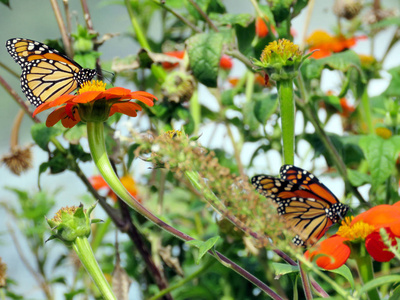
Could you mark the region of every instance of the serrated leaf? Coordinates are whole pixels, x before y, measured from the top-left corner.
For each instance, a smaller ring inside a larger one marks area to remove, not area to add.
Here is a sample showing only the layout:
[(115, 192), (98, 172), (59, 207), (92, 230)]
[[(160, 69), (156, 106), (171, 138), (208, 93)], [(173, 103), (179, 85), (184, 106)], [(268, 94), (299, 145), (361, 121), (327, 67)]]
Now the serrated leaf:
[(275, 275), (278, 276), (286, 275), (287, 274), (291, 273), (295, 273), (299, 272), (299, 268), (300, 267), (287, 264), (281, 263), (272, 263), (272, 265), (275, 271)]
[(364, 294), (370, 290), (377, 288), (377, 287), (391, 283), (393, 283), (400, 282), (400, 275), (389, 275), (387, 276), (383, 276), (372, 280), (364, 284), (358, 292), (359, 295), (363, 295)]
[(372, 135), (361, 137), (359, 144), (362, 149), (364, 153), (370, 169), (372, 181), (372, 185), (376, 186), (384, 182), (392, 173), (394, 169), (396, 159), (400, 150), (399, 136), (396, 136), (389, 139), (384, 139), (378, 136)]
[(255, 36), (255, 22), (251, 22), (248, 26), (244, 27), (238, 24), (234, 25), (234, 27), (236, 34), (238, 46), (239, 51), (245, 55), (252, 56), (254, 56), (254, 51), (252, 45), (251, 45), (253, 40)]
[(264, 94), (259, 94), (259, 96), (256, 96), (255, 99), (254, 112), (255, 116), (259, 122), (263, 125), (265, 125), (267, 120), (269, 119), (271, 115), (275, 112), (278, 106), (278, 98), (276, 94), (270, 95), (269, 93), (268, 95)]
[(357, 68), (359, 71), (361, 67), (361, 62), (359, 56), (355, 52), (351, 50), (347, 50), (347, 51), (336, 53), (324, 58), (316, 60), (317, 59), (311, 59), (309, 63), (304, 67), (306, 68), (305, 73), (308, 79), (321, 78), (322, 69), (326, 68), (332, 70), (338, 70), (343, 72), (347, 72), (350, 68)]
[(243, 27), (247, 27), (254, 19), (254, 17), (250, 14), (246, 13), (238, 14), (225, 14), (211, 13), (209, 16), (211, 20), (215, 21), (222, 25), (235, 25), (237, 24)]
[(202, 34), (197, 34), (187, 40), (187, 48), (189, 59), (189, 63), (194, 75), (200, 82), (209, 87), (217, 87), (217, 82), (218, 72), (223, 42), (223, 35), (219, 33), (200, 33)]
[(33, 139), (38, 146), (42, 149), (46, 151), (47, 151), (48, 147), (48, 143), (50, 142), (51, 138), (55, 137), (61, 134), (63, 130), (61, 130), (56, 127), (48, 127), (43, 123), (39, 123), (41, 124), (36, 124), (32, 125), (31, 130), (31, 134)]
[(201, 259), (216, 243), (219, 239), (221, 237), (217, 236), (214, 236), (216, 237), (213, 237), (204, 242), (202, 241), (196, 240), (192, 240), (185, 243), (187, 243), (194, 246), (199, 249), (199, 253), (197, 258), (196, 260), (196, 264), (200, 264), (199, 263)]
[[(200, 20), (204, 20), (204, 19), (197, 10), (189, 1), (185, 1), (185, 5), (188, 11), (195, 19)], [(200, 7), (203, 12), (207, 11), (207, 9), (209, 5), (211, 0), (195, 0), (196, 4)]]
[(329, 271), (335, 273), (336, 273), (342, 276), (350, 283), (353, 290), (354, 290), (355, 286), (354, 283), (354, 279), (350, 270), (346, 265), (342, 265), (342, 266), (336, 269), (332, 270)]
[(353, 186), (358, 187), (367, 183), (370, 183), (371, 181), (371, 177), (367, 174), (359, 172), (355, 170), (349, 169), (347, 169), (348, 177), (350, 182)]

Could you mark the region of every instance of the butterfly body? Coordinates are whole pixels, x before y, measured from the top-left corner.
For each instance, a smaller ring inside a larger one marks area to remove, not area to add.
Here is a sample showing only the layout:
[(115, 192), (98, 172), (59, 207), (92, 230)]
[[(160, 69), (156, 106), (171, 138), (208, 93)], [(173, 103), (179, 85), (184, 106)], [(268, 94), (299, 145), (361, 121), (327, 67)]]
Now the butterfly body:
[(21, 83), (21, 87), (27, 98), (33, 105), (38, 106), (43, 103), (53, 101), (59, 96), (70, 93), (86, 82), (90, 80), (96, 75), (96, 71), (91, 69), (84, 69), (77, 63), (66, 56), (44, 44), (33, 40), (18, 38), (14, 38), (6, 41), (6, 47), (12, 58), (22, 67)]
[(309, 246), (313, 244), (325, 234), (329, 227), (338, 222), (344, 217), (347, 212), (349, 207), (341, 203), (329, 189), (312, 174), (300, 168), (289, 165), (283, 165), (280, 171), (281, 178), (265, 175), (257, 175), (252, 178), (252, 183), (261, 194), (273, 200), (277, 205), (277, 212), (287, 221), (289, 225), (297, 234), (293, 240), (296, 245), (305, 245)]

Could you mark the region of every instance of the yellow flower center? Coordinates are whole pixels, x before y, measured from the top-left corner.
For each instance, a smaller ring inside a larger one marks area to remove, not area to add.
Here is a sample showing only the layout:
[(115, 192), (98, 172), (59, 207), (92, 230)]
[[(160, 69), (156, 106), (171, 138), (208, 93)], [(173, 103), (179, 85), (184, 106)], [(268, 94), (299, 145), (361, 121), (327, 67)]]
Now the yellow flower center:
[(299, 46), (290, 41), (286, 39), (280, 39), (280, 40), (269, 43), (265, 48), (262, 53), (261, 57), (261, 61), (265, 63), (270, 63), (277, 59), (277, 58), (284, 62), (290, 58), (292, 59), (295, 57), (302, 57), (302, 51), (300, 51)]
[(62, 212), (65, 212), (71, 215), (73, 215), (78, 208), (77, 206), (70, 206), (72, 207), (65, 206), (67, 207), (63, 207), (57, 211), (55, 215), (51, 220), (58, 223), (62, 222)]
[(92, 91), (98, 91), (102, 92), (105, 91), (106, 83), (101, 82), (103, 81), (95, 80), (91, 80), (93, 81), (88, 81), (82, 84), (79, 90), (78, 91), (78, 95), (79, 95), (85, 92)]
[(342, 223), (337, 233), (339, 235), (352, 241), (355, 240), (360, 239), (364, 239), (375, 230), (375, 227), (364, 222), (360, 221), (352, 225), (351, 224), (351, 223), (354, 218), (355, 217), (346, 217), (342, 222)]
[(180, 137), (182, 136), (182, 132), (179, 130), (170, 130), (164, 133), (169, 136), (171, 138)]
[(388, 129), (383, 127), (379, 127), (375, 129), (375, 133), (379, 136), (385, 139), (389, 139), (392, 135), (392, 134), (391, 130)]

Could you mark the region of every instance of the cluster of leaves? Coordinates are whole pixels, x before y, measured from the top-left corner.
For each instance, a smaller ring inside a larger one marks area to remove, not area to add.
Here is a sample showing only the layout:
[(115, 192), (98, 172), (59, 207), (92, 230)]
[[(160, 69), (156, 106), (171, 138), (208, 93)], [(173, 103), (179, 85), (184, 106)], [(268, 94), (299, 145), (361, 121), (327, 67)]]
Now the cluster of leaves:
[[(210, 240), (206, 243), (191, 242), (200, 249), (197, 255), (187, 244), (164, 232), (140, 215), (130, 211), (131, 223), (139, 229), (144, 243), (135, 245), (131, 240), (121, 243), (120, 251), (126, 253), (121, 263), (130, 277), (138, 281), (142, 296), (160, 298), (156, 275), (149, 270), (148, 260), (152, 260), (174, 289), (164, 297), (178, 299), (263, 299), (265, 295), (243, 278), (221, 264), (200, 259), (214, 244), (219, 234), (218, 249), (249, 272), (271, 286), (284, 297), (291, 298), (297, 295), (298, 268), (277, 262), (279, 258), (269, 249), (260, 247), (238, 229), (243, 227), (259, 234), (272, 236), (279, 225), (270, 204), (243, 192), (250, 188), (246, 178), (254, 170), (262, 172), (254, 162), (282, 151), (277, 92), (274, 85), (252, 70), (249, 58), (258, 57), (269, 42), (282, 38), (292, 40), (291, 22), (307, 5), (307, 0), (289, 1), (269, 0), (265, 5), (254, 1), (256, 15), (228, 13), (223, 1), (193, 1), (173, 0), (163, 3), (153, 0), (127, 1), (127, 11), (133, 11), (135, 35), (128, 38), (139, 40), (140, 33), (149, 32), (154, 19), (158, 18), (162, 29), (157, 38), (145, 37), (147, 44), (139, 52), (112, 62), (113, 81), (133, 83), (142, 90), (152, 91), (159, 99), (154, 107), (144, 109), (140, 122), (147, 118), (147, 130), (156, 137), (168, 130), (183, 127), (186, 134), (197, 136), (214, 125), (210, 141), (198, 140), (205, 152), (193, 152), (193, 147), (181, 147), (175, 143), (157, 143), (135, 136), (135, 140), (115, 133), (126, 131), (124, 120), (116, 115), (107, 121), (107, 146), (110, 157), (121, 175), (137, 173), (139, 150), (145, 147), (152, 152), (162, 154), (162, 163), (153, 156), (154, 167), (138, 180), (144, 205), (178, 229), (200, 240)], [(295, 82), (297, 110), (304, 116), (304, 128), (296, 137), (296, 145), (305, 140), (312, 149), (313, 158), (323, 157), (329, 170), (337, 177), (338, 161), (345, 165), (346, 199), (360, 186), (370, 185), (368, 201), (359, 196), (362, 205), (354, 205), (355, 200), (349, 201), (355, 214), (369, 205), (392, 204), (400, 199), (398, 192), (400, 141), (398, 137), (399, 128), (400, 66), (387, 71), (391, 76), (387, 89), (380, 95), (370, 98), (367, 89), (372, 80), (379, 77), (383, 61), (367, 61), (351, 49), (320, 59), (309, 59), (305, 61)], [(49, 128), (39, 124), (32, 127), (32, 137), (36, 144), (50, 155), (48, 160), (42, 163), (38, 173), (48, 172), (56, 174), (69, 170), (74, 172), (85, 184), (89, 184), (79, 168), (79, 163), (90, 161), (90, 155), (84, 149), (85, 124), (66, 130), (60, 126)], [(13, 207), (7, 207), (17, 220), (30, 222), (20, 228), (38, 259), (38, 270), (43, 270), (47, 256), (43, 216), (48, 214), (55, 202), (42, 192), (34, 196), (15, 190), (19, 197), (23, 213), (17, 213)], [(94, 68), (101, 44), (97, 35), (80, 26), (74, 36), (75, 57), (83, 67)], [(341, 26), (341, 35), (360, 33), (367, 34), (372, 44), (377, 31), (394, 25), (400, 31), (399, 19), (389, 18), (371, 26), (360, 19)], [(115, 258), (114, 247), (102, 238), (113, 229), (107, 219), (105, 227), (99, 227), (92, 239), (103, 255), (99, 260), (104, 272), (112, 274)], [(182, 175), (189, 170), (199, 171), (204, 183), (221, 202), (210, 201), (205, 190), (195, 190)], [(49, 287), (56, 283), (65, 283), (67, 300), (77, 293), (97, 294), (91, 290), (68, 286), (64, 277), (54, 278), (48, 274), (41, 274)], [(335, 92), (329, 93), (321, 88), (327, 70), (339, 73), (341, 81)], [(231, 78), (230, 68), (224, 68), (220, 60), (225, 55), (230, 55), (232, 63), (247, 67), (240, 78)], [(340, 135), (324, 131), (324, 127), (334, 115), (339, 115), (346, 134)], [(345, 267), (333, 275), (339, 284), (353, 281), (351, 271)], [(240, 220), (236, 227), (224, 219), (216, 218), (204, 199), (226, 217)], [(270, 30), (262, 37), (256, 34), (257, 18), (262, 18)], [(181, 59), (173, 59), (165, 53), (185, 50), (187, 54)], [(109, 201), (101, 204), (113, 212), (123, 205)], [(222, 126), (227, 143), (219, 141), (216, 132)], [(290, 233), (282, 237), (283, 228), (274, 234), (283, 241), (291, 240)], [(389, 266), (377, 265), (376, 270), (386, 270), (399, 264), (392, 262)], [(54, 268), (62, 267), (66, 256), (62, 254)], [(316, 129), (312, 134), (305, 130), (309, 122)], [(144, 256), (141, 247), (151, 249), (152, 255)], [(387, 52), (391, 50), (399, 37), (395, 34)], [(321, 284), (328, 293), (334, 292), (329, 284)], [(384, 285), (380, 291), (386, 295), (391, 289)], [(343, 97), (352, 105), (351, 111), (343, 103)], [(324, 121), (318, 118), (321, 111), (327, 112)], [(102, 198), (89, 186), (88, 188), (95, 198)], [(58, 140), (65, 140), (69, 145), (65, 149)], [(208, 89), (208, 93), (198, 93), (199, 89)], [(323, 169), (311, 162), (312, 168)], [(231, 186), (240, 187), (241, 194)], [(242, 162), (243, 155), (250, 159)], [(210, 106), (211, 101), (217, 108)]]

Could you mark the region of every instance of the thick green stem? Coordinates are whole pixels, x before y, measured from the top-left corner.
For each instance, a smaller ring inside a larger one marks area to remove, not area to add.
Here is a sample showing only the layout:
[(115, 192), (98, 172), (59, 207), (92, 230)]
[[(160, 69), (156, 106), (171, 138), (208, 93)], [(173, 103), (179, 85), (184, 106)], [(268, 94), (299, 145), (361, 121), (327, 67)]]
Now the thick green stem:
[[(363, 283), (364, 284), (374, 279), (374, 273), (373, 269), (372, 262), (370, 255), (368, 254), (364, 245), (361, 245), (359, 253), (357, 253), (354, 257), (357, 263), (358, 271), (361, 279)], [(371, 289), (367, 291), (368, 296), (370, 300), (379, 300), (380, 298), (379, 294), (376, 288), (375, 289)], [(352, 251), (353, 253), (356, 251)]]
[(98, 288), (104, 299), (108, 300), (111, 299), (116, 300), (116, 298), (112, 291), (110, 286), (104, 276), (95, 258), (87, 238), (85, 236), (84, 238), (78, 237), (75, 241), (72, 246), (77, 255)]
[(282, 80), (277, 82), (278, 88), (278, 94), (280, 103), (281, 123), (282, 130), (283, 152), (284, 164), (294, 164), (294, 137), (295, 115), (295, 107), (293, 93), (293, 80)]

